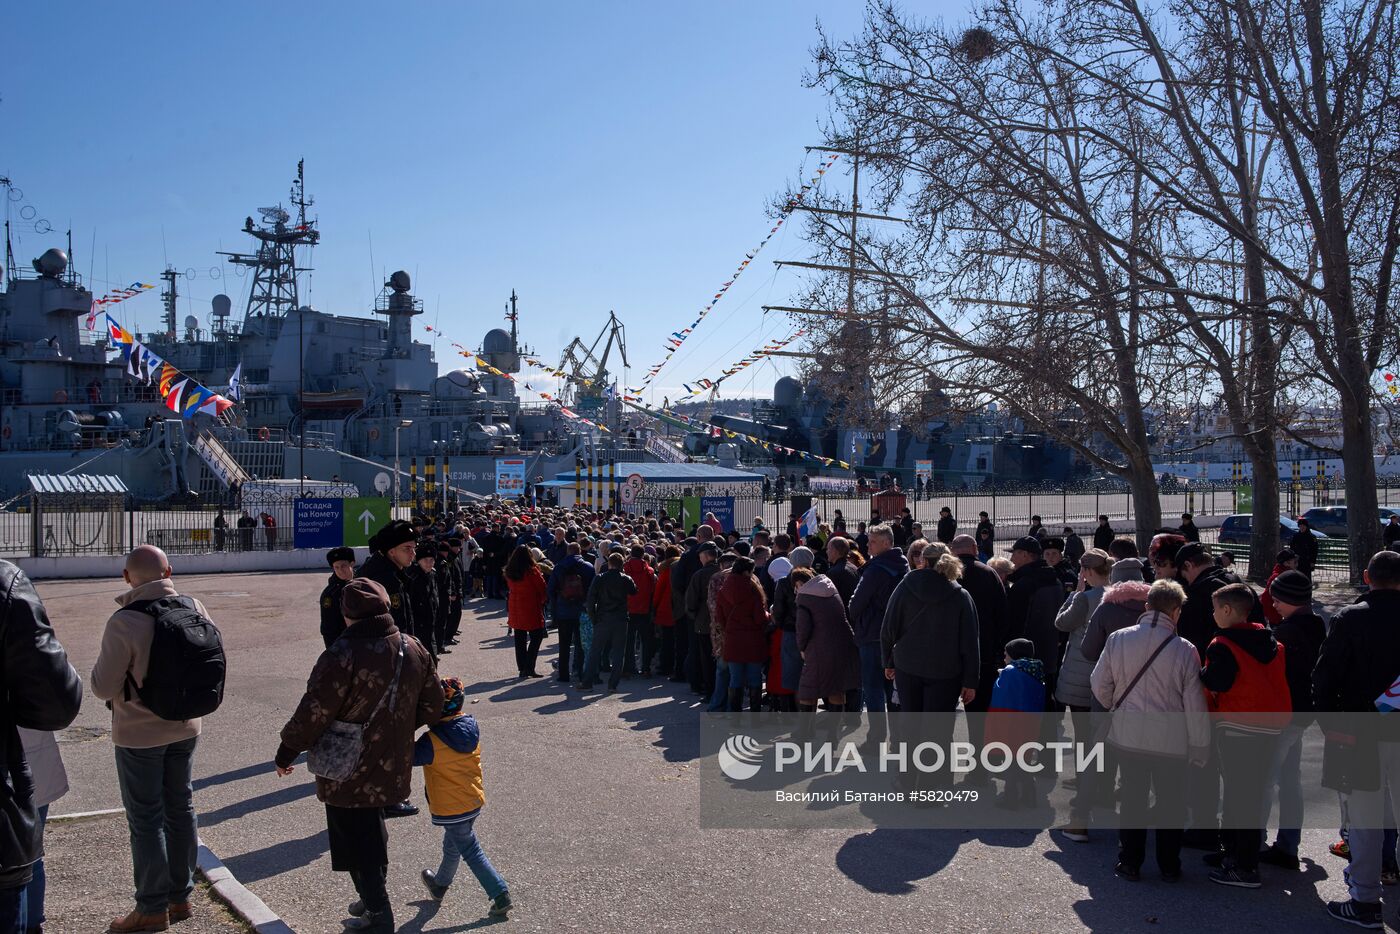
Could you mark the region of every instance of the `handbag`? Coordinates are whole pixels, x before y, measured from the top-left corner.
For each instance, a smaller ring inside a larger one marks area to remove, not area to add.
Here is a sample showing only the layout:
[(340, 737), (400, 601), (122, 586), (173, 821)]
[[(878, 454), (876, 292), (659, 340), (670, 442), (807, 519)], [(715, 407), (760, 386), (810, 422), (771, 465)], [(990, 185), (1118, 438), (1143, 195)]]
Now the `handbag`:
[(333, 720), (307, 752), (307, 769), (315, 776), (333, 782), (344, 782), (353, 775), (363, 755), (365, 730), (385, 706), (395, 698), (404, 662), (406, 636), (401, 635), (394, 675), (389, 686), (364, 723), (352, 723), (340, 720)]
[(1174, 634), (1169, 632), (1163, 641), (1146, 661), (1108, 712), (1110, 715), (1102, 718), (1096, 731), (1095, 742), (1104, 742), (1107, 738), (1112, 726), (1112, 719), (1111, 714), (1120, 709), (1128, 697), (1162, 652), (1177, 638)]

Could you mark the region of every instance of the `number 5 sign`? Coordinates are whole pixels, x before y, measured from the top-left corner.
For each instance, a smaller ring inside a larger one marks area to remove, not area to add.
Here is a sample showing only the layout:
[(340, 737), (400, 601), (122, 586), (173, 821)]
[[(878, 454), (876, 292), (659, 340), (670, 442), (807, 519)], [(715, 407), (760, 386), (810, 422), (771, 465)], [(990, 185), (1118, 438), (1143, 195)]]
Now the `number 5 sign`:
[(619, 496), (621, 503), (630, 506), (636, 502), (644, 486), (644, 479), (640, 473), (632, 473), (626, 479), (620, 489)]

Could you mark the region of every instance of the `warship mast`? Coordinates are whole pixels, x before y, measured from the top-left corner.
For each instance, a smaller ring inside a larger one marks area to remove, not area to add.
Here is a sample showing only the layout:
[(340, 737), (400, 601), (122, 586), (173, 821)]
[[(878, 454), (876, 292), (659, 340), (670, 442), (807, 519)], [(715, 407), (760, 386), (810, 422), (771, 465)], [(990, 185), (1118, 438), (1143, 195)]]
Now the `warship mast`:
[(245, 313), (244, 329), (257, 319), (281, 318), (299, 306), (297, 272), (311, 271), (311, 267), (296, 266), (295, 251), (298, 246), (314, 247), (320, 241), (315, 219), (307, 221), (306, 210), (315, 200), (306, 198), (304, 191), (304, 159), (298, 161), (297, 176), (292, 185), (290, 197), (291, 205), (297, 209), (296, 223), (290, 227), (291, 215), (280, 205), (258, 209), (262, 220), (256, 225), (251, 216), (246, 218), (243, 230), (260, 242), (256, 254), (221, 252), (233, 264), (255, 270)]

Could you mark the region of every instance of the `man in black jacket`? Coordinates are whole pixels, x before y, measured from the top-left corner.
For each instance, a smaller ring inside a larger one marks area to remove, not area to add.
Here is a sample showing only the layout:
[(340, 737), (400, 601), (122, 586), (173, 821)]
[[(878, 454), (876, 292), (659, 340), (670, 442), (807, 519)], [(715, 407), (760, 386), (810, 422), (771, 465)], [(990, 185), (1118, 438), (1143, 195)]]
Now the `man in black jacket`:
[(1115, 533), (1107, 515), (1100, 515), (1093, 536), (1093, 547), (1108, 553), (1115, 537)]
[(826, 547), (828, 566), (826, 574), (836, 587), (844, 605), (848, 606), (859, 580), (859, 570), (849, 562), (848, 557), (852, 544), (850, 539), (842, 537), (832, 537)]
[(940, 508), (940, 517), (937, 523), (936, 535), (939, 541), (949, 545), (957, 534), (957, 522), (949, 507)]
[(1006, 639), (1025, 638), (1035, 643), (1037, 656), (1043, 662), (1046, 678), (1047, 704), (1052, 703), (1052, 691), (1059, 665), (1059, 632), (1053, 623), (1065, 597), (1065, 586), (1057, 571), (1044, 560), (1041, 540), (1031, 536), (1024, 536), (1015, 542), (1011, 552), (1011, 560), (1015, 568), (1008, 579)]
[[(1007, 598), (1004, 585), (999, 575), (984, 563), (977, 560), (977, 543), (971, 535), (962, 534), (955, 537), (950, 548), (963, 564), (963, 575), (960, 582), (971, 596), (977, 612), (978, 622), (980, 669), (975, 698), (964, 706), (968, 713), (985, 714), (990, 705), (992, 693), (1003, 657), (1004, 648), (1009, 639), (1007, 624)], [(985, 717), (969, 717), (969, 739), (980, 747), (985, 729)], [(975, 782), (985, 784), (988, 774), (979, 770), (968, 777)]]
[(1306, 519), (1298, 519), (1298, 530), (1291, 538), (1289, 546), (1298, 556), (1298, 569), (1311, 577), (1315, 568), (1318, 557), (1318, 542)]
[(19, 930), (20, 903), (36, 862), (42, 855), (42, 829), (34, 799), (34, 787), (16, 727), (55, 732), (67, 728), (78, 715), (83, 693), (82, 684), (50, 626), (42, 603), (26, 575), (16, 565), (0, 560), (0, 593), (4, 602), (0, 614), (0, 679), (0, 810), (0, 932)]
[(675, 670), (672, 674), (672, 681), (687, 677), (693, 691), (700, 692), (702, 686), (697, 680), (697, 668), (692, 653), (695, 649), (696, 640), (689, 622), (685, 600), (686, 590), (690, 579), (700, 568), (699, 546), (713, 539), (713, 530), (707, 526), (701, 526), (694, 537), (684, 539), (682, 556), (673, 567), (671, 581), (671, 596), (674, 625), (682, 628), (677, 631), (686, 633), (686, 639), (676, 639)]
[[(1400, 722), (1378, 713), (1374, 701), (1389, 689), (1400, 670), (1400, 554), (1384, 550), (1371, 558), (1364, 579), (1371, 589), (1334, 616), (1313, 672), (1313, 696), (1318, 713), (1350, 713), (1359, 733), (1369, 732), (1378, 739), (1380, 774), (1374, 788), (1355, 788), (1346, 795), (1351, 857), (1349, 876), (1352, 901), (1328, 903), (1327, 910), (1334, 918), (1367, 927), (1381, 926), (1381, 850), (1385, 830), (1384, 797), (1400, 778)], [(1330, 758), (1342, 749), (1329, 745), (1325, 755)]]
[[(860, 657), (861, 685), (862, 700), (868, 713), (883, 713), (887, 709), (892, 683), (885, 676), (880, 644), (880, 634), (888, 604), (895, 587), (909, 571), (909, 563), (902, 549), (894, 545), (894, 530), (890, 525), (880, 524), (868, 529), (871, 559), (863, 569), (850, 603), (848, 613)], [(876, 730), (880, 718), (872, 718), (871, 731)]]
[(435, 638), (435, 627), (440, 611), (439, 590), (436, 572), (436, 548), (430, 541), (417, 545), (414, 563), (405, 569), (404, 575), (408, 584), (408, 590), (415, 629), (410, 632), (425, 646), (436, 662), (440, 648)]
[(720, 551), (715, 541), (707, 540), (698, 545), (697, 552), (701, 565), (687, 581), (684, 598), (686, 616), (689, 622), (691, 641), (688, 657), (691, 683), (703, 697), (712, 697), (715, 688), (716, 666), (714, 657), (708, 594), (710, 581), (720, 570), (719, 560)]
[[(1177, 551), (1174, 559), (1180, 580), (1187, 592), (1187, 601), (1182, 609), (1177, 628), (1178, 635), (1194, 645), (1203, 658), (1207, 647), (1216, 634), (1212, 597), (1215, 591), (1234, 582), (1229, 571), (1219, 567), (1205, 546), (1197, 542), (1184, 545)], [(1249, 616), (1252, 621), (1263, 622), (1262, 608), (1256, 600), (1256, 607)]]
[(336, 547), (327, 552), (327, 561), (333, 571), (320, 597), (320, 631), (325, 647), (329, 648), (342, 633), (346, 625), (341, 611), (340, 600), (343, 589), (355, 576), (353, 549), (346, 547)]

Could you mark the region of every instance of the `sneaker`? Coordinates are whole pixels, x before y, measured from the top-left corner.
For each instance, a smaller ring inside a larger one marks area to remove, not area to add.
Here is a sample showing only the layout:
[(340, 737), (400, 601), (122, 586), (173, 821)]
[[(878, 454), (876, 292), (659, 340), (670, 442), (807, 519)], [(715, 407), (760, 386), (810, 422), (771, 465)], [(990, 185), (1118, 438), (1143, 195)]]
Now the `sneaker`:
[(1350, 900), (1343, 902), (1328, 902), (1326, 909), (1329, 915), (1335, 919), (1363, 928), (1382, 929), (1384, 925), (1380, 903), (1369, 903)]
[(1122, 862), (1118, 862), (1114, 868), (1115, 874), (1128, 881), (1136, 882), (1140, 880), (1140, 869), (1128, 866)]
[(1209, 873), (1210, 881), (1227, 886), (1252, 889), (1261, 887), (1262, 883), (1258, 871), (1247, 871), (1228, 866)]
[(1297, 872), (1300, 868), (1300, 862), (1298, 857), (1275, 845), (1262, 849), (1259, 855), (1259, 863)]
[(494, 917), (505, 917), (513, 907), (513, 903), (510, 896), (509, 892), (505, 892), (491, 901), (489, 909), (489, 916)]
[(1328, 851), (1333, 855), (1339, 858), (1350, 860), (1351, 854), (1348, 841), (1341, 839), (1329, 846)]
[(1381, 884), (1384, 886), (1392, 886), (1400, 884), (1400, 870), (1393, 867), (1386, 867), (1381, 870), (1380, 877)]
[(345, 922), (344, 926), (347, 930), (360, 931), (366, 934), (394, 934), (395, 926), (392, 911), (388, 909), (378, 912), (367, 911), (361, 916), (352, 918)]
[(427, 869), (421, 871), (420, 879), (432, 898), (436, 900), (441, 900), (447, 892), (448, 886), (438, 884), (433, 871)]
[(1080, 827), (1066, 827), (1060, 830), (1065, 839), (1073, 842), (1082, 843), (1087, 843), (1090, 839), (1088, 829)]

